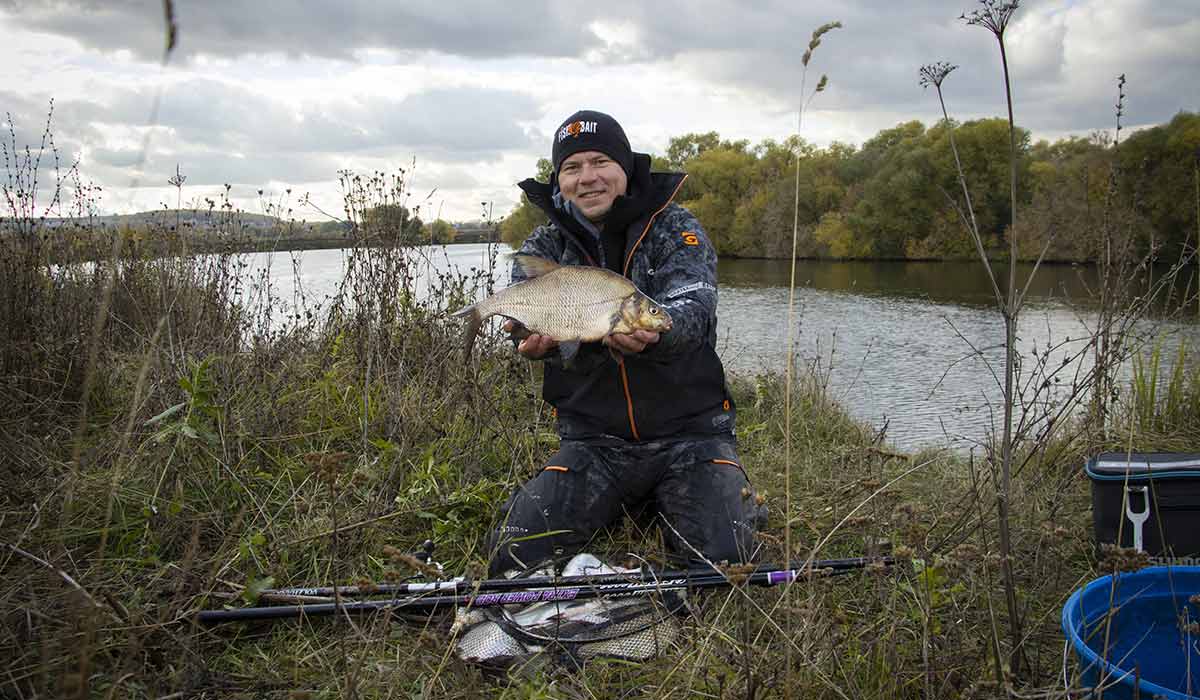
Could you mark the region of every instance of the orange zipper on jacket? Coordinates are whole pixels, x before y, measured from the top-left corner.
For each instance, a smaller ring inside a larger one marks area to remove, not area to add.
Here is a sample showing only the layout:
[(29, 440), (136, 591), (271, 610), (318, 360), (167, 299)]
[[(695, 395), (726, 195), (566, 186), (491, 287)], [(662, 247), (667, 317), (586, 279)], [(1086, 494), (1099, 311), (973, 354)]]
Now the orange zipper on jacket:
[(676, 187), (666, 202), (656, 211), (651, 216), (642, 233), (632, 247), (627, 255), (623, 269), (623, 275), (627, 277), (629, 272), (632, 256), (642, 241), (657, 217), (674, 199), (682, 185), (686, 181), (687, 175), (685, 174)]
[(627, 407), (627, 412), (632, 434), (635, 441), (640, 441), (640, 436), (637, 429), (633, 411), (633, 406), (624, 359), (618, 359), (618, 363), (624, 391)]
[[(674, 199), (686, 178), (686, 173), (664, 204), (651, 215), (643, 231), (634, 244), (627, 255), (623, 268), (623, 276), (628, 277), (633, 254), (639, 246), (658, 216)], [(627, 412), (632, 435), (635, 441), (641, 441), (636, 425), (629, 380), (623, 358), (617, 358), (627, 406)]]

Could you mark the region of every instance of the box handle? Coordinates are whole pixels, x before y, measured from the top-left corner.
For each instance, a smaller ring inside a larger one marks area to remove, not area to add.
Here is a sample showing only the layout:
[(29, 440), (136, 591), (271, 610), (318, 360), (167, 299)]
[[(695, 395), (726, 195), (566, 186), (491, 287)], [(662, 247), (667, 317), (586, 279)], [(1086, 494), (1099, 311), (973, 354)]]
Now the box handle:
[[(1133, 525), (1133, 543), (1136, 551), (1143, 552), (1143, 524), (1148, 520), (1150, 512), (1149, 497), (1149, 488), (1145, 486), (1126, 486), (1125, 493), (1125, 515)], [(1139, 512), (1133, 512), (1132, 507), (1132, 500), (1130, 496), (1138, 492), (1142, 493), (1144, 508)]]

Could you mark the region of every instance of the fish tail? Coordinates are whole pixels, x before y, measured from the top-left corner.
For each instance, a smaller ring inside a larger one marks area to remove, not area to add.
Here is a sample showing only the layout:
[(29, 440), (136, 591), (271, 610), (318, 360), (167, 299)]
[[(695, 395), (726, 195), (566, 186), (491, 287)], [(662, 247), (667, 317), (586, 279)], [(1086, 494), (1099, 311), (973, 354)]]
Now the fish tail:
[(478, 305), (471, 305), (451, 314), (455, 317), (465, 317), (467, 321), (464, 332), (464, 361), (469, 361), (475, 340), (484, 321), (484, 317), (477, 308)]

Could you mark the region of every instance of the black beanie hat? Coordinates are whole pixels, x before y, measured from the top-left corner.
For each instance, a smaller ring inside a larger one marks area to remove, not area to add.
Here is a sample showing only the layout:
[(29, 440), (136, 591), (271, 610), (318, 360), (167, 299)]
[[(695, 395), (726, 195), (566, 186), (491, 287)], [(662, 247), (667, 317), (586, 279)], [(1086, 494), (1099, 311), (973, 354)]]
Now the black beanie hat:
[(581, 110), (567, 118), (555, 133), (552, 151), (552, 163), (556, 176), (564, 160), (572, 154), (583, 151), (598, 151), (607, 155), (620, 165), (628, 177), (632, 176), (634, 165), (634, 156), (628, 140), (620, 124), (608, 114), (590, 110)]

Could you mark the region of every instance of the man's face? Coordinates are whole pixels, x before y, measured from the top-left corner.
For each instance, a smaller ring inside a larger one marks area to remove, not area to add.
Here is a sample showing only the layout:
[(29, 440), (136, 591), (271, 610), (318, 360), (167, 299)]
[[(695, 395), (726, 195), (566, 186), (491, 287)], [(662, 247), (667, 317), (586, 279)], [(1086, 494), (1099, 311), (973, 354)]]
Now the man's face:
[(562, 162), (558, 175), (558, 183), (563, 196), (582, 212), (590, 221), (599, 222), (605, 218), (617, 197), (625, 193), (627, 186), (627, 176), (619, 164), (604, 153), (596, 151), (583, 151), (572, 154)]

